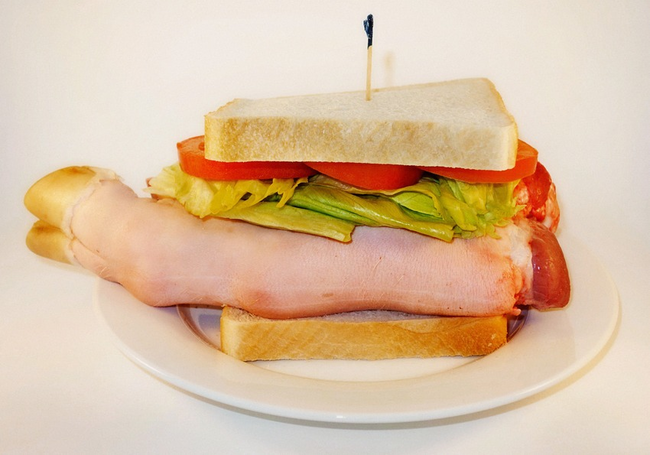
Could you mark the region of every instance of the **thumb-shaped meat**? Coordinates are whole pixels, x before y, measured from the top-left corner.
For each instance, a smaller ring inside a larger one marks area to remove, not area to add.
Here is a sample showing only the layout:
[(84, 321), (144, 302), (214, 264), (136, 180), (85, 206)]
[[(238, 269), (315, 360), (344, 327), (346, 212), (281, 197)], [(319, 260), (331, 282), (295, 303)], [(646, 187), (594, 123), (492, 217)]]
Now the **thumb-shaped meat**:
[[(563, 280), (539, 280), (533, 267), (533, 257), (541, 257), (530, 246), (537, 232), (524, 220), (499, 230), (500, 238), (485, 237), (469, 240), (457, 239), (449, 243), (399, 229), (356, 227), (351, 243), (345, 244), (315, 236), (265, 228), (241, 222), (214, 218), (201, 219), (189, 214), (175, 201), (140, 198), (110, 171), (87, 168), (67, 168), (51, 174), (35, 184), (25, 197), (25, 205), (40, 219), (27, 237), (30, 248), (38, 254), (79, 264), (106, 279), (120, 283), (137, 298), (150, 305), (162, 306), (186, 303), (239, 307), (257, 315), (270, 318), (290, 318), (369, 309), (386, 309), (423, 314), (482, 316), (518, 313), (517, 305), (530, 303), (536, 306), (563, 306), (568, 302), (569, 290), (547, 285)], [(544, 268), (542, 273), (569, 274), (554, 236), (550, 235), (534, 247), (543, 249), (565, 267)], [(535, 286), (536, 282), (545, 283), (542, 289)]]

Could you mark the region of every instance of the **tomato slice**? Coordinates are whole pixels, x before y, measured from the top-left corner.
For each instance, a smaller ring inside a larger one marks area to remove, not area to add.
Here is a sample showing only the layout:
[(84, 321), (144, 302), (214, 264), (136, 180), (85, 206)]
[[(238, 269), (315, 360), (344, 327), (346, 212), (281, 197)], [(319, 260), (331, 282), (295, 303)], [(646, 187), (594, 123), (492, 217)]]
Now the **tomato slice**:
[(204, 136), (197, 136), (185, 140), (177, 144), (178, 155), (181, 168), (188, 174), (208, 180), (242, 180), (284, 178), (298, 178), (313, 175), (317, 172), (301, 162), (281, 162), (267, 161), (231, 162), (214, 161), (206, 159), (204, 153)]
[(536, 170), (538, 151), (526, 143), (519, 140), (516, 164), (512, 169), (502, 171), (480, 170), (443, 167), (422, 167), (386, 164), (329, 162), (284, 162), (268, 161), (226, 162), (209, 160), (204, 157), (204, 136), (196, 136), (177, 143), (179, 160), (182, 170), (188, 174), (210, 180), (268, 179), (277, 178), (297, 178), (310, 176), (318, 172), (357, 187), (372, 190), (391, 190), (415, 184), (425, 171), (445, 177), (475, 183), (499, 183), (517, 180), (532, 175)]
[(518, 180), (533, 174), (537, 165), (538, 152), (530, 145), (520, 140), (518, 144), (517, 159), (514, 167), (510, 169), (501, 171), (468, 169), (444, 167), (420, 167), (425, 171), (445, 177), (472, 183), (503, 183)]
[(357, 163), (333, 162), (307, 162), (308, 165), (319, 172), (328, 176), (359, 188), (374, 190), (388, 190), (401, 188), (410, 185), (414, 184), (419, 180), (423, 173), (418, 167), (412, 166), (385, 164)]

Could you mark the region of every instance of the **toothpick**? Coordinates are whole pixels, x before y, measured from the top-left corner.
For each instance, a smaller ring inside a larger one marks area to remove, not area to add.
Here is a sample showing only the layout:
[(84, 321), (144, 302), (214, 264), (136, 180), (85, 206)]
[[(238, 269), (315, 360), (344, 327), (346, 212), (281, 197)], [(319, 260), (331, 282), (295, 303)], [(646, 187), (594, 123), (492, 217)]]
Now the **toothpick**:
[(369, 14), (364, 22), (364, 28), (368, 39), (367, 46), (367, 65), (366, 88), (366, 99), (367, 101), (371, 100), (371, 84), (372, 62), (373, 31), (374, 23), (373, 15)]

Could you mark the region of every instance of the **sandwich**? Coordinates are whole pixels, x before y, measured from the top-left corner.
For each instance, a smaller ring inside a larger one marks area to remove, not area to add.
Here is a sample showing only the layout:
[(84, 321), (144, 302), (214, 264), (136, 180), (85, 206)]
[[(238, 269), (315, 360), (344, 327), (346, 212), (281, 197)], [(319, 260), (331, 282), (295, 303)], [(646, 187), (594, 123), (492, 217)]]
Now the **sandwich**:
[(358, 92), (233, 101), (205, 116), (204, 134), (177, 143), (178, 161), (146, 181), (151, 198), (139, 198), (113, 171), (83, 166), (58, 170), (35, 183), (25, 196), (25, 205), (38, 219), (27, 236), (27, 244), (36, 254), (83, 266), (102, 278), (119, 283), (141, 301), (152, 306), (196, 304), (220, 308), (221, 350), (243, 361), (286, 359), (382, 359), (404, 357), (466, 356), (487, 355), (507, 343), (507, 321), (528, 308), (540, 311), (567, 306), (570, 298), (570, 282), (566, 261), (554, 233), (560, 220), (555, 187), (536, 150), (519, 139), (515, 122), (493, 84), (488, 79), (467, 79), (377, 90), (369, 102)]

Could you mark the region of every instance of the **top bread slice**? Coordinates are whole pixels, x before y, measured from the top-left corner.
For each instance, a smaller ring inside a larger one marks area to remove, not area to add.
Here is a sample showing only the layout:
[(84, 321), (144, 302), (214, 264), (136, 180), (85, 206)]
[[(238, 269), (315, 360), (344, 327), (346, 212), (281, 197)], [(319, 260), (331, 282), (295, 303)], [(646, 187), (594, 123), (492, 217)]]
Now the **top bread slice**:
[(518, 137), (516, 124), (492, 82), (483, 78), (475, 78), (374, 90), (368, 102), (363, 91), (250, 100), (238, 98), (205, 116), (205, 155), (208, 159), (228, 162), (245, 161), (307, 161), (350, 162), (454, 167), (488, 170), (502, 170), (511, 168), (515, 165)]

